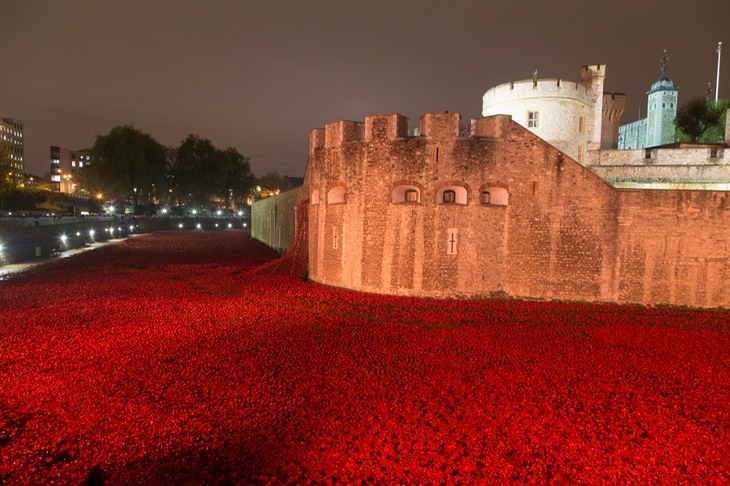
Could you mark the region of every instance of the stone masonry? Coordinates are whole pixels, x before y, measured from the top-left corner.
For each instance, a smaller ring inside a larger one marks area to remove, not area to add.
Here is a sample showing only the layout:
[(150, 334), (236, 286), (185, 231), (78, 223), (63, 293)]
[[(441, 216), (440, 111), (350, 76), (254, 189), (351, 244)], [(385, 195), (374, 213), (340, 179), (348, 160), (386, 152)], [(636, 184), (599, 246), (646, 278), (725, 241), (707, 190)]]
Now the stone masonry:
[(301, 200), (309, 196), (309, 277), (316, 282), (370, 292), (433, 297), (475, 297), (510, 296), (518, 298), (656, 305), (684, 305), (708, 308), (730, 306), (730, 206), (730, 193), (717, 191), (618, 190), (505, 115), (475, 119), (470, 137), (459, 137), (459, 113), (428, 113), (421, 118), (421, 136), (408, 136), (408, 119), (398, 114), (367, 116), (365, 122), (337, 121), (311, 132), (309, 161)]

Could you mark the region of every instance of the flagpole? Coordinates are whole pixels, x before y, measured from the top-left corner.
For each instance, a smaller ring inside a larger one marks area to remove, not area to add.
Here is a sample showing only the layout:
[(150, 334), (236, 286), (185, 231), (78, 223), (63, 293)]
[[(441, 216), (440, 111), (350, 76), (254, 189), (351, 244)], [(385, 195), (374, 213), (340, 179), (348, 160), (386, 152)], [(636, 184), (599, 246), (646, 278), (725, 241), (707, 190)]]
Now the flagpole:
[(718, 56), (717, 63), (717, 76), (716, 80), (715, 97), (715, 102), (719, 101), (718, 100), (719, 94), (719, 88), (720, 70), (721, 54), (721, 50), (722, 42), (718, 42), (717, 51)]

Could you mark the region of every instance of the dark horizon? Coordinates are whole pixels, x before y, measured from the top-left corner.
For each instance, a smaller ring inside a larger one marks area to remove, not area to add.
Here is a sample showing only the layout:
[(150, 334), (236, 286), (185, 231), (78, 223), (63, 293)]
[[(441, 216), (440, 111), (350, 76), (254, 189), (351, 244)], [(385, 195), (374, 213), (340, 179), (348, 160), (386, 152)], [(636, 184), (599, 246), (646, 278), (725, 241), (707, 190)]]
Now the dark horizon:
[[(536, 69), (540, 76), (578, 81), (580, 65), (596, 63), (607, 64), (606, 91), (627, 93), (628, 98), (622, 124), (646, 115), (646, 91), (660, 75), (659, 58), (666, 47), (669, 57), (668, 75), (680, 89), (680, 104), (705, 93), (708, 81), (715, 85), (717, 58), (716, 45), (728, 31), (718, 19), (730, 18), (730, 2), (699, 0), (691, 11), (679, 0), (640, 3), (620, 0), (610, 9), (581, 4), (527, 0), (516, 6), (484, 1), (461, 0), (447, 4), (411, 1), (340, 5), (329, 1), (290, 3), (260, 1), (208, 4), (191, 0), (176, 1), (174, 9), (159, 1), (114, 4), (77, 0), (55, 3), (31, 0), (3, 5), (0, 26), (6, 48), (0, 51), (0, 61), (6, 70), (0, 97), (0, 115), (25, 122), (25, 171), (41, 176), (48, 171), (50, 145), (79, 149), (91, 147), (97, 135), (107, 134), (114, 126), (131, 124), (168, 146), (177, 146), (190, 132), (209, 139), (220, 149), (231, 145), (250, 158), (255, 175), (277, 170), (283, 175), (302, 176), (305, 172), (309, 130), (339, 119), (364, 120), (365, 115), (397, 112), (409, 117), (414, 128), (423, 112), (460, 111), (464, 120), (480, 116), (482, 96), (487, 89), (505, 82), (529, 78)], [(730, 67), (720, 81), (720, 97), (730, 98)]]

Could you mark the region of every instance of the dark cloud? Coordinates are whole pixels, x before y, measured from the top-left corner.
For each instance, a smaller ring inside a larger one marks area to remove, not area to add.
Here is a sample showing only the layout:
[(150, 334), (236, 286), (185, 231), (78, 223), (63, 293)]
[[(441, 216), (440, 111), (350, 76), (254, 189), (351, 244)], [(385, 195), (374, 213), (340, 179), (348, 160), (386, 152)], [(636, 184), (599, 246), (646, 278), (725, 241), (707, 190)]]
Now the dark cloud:
[[(340, 118), (362, 120), (366, 114), (399, 112), (411, 117), (413, 126), (425, 111), (460, 111), (466, 119), (480, 115), (482, 93), (498, 83), (528, 78), (536, 68), (542, 76), (577, 80), (580, 65), (598, 62), (608, 64), (607, 90), (628, 93), (629, 101), (623, 122), (633, 121), (645, 107), (645, 91), (659, 75), (659, 58), (664, 47), (670, 52), (669, 75), (680, 88), (680, 102), (704, 93), (708, 80), (714, 84), (716, 64), (715, 46), (728, 31), (724, 19), (730, 18), (730, 2), (719, 0), (616, 1), (611, 3), (530, 0), (380, 1), (244, 1), (160, 0), (101, 2), (94, 0), (4, 2), (0, 19), (2, 82), (0, 90), (0, 114), (24, 120), (26, 128), (26, 164), (28, 172), (47, 172), (50, 144), (79, 149), (93, 145), (95, 137), (120, 124), (132, 124), (167, 145), (176, 145), (190, 132), (210, 139), (218, 147), (233, 146), (252, 158), (253, 170), (260, 175), (272, 169), (290, 175), (302, 175), (305, 169), (309, 129)], [(721, 81), (720, 94), (730, 98), (730, 66)]]

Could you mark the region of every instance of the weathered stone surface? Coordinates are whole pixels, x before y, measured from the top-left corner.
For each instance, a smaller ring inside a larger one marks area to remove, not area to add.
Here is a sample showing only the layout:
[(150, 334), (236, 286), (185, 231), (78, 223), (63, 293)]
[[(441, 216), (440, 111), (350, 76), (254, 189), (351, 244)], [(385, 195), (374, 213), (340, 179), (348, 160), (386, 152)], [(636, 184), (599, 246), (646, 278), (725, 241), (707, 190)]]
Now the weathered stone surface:
[[(367, 117), (364, 132), (356, 125), (328, 124), (328, 143), (314, 130), (302, 198), (310, 197), (309, 216), (310, 279), (318, 282), (370, 292), (435, 297), (486, 297), (498, 295), (540, 299), (706, 307), (730, 306), (730, 192), (619, 190), (504, 115), (474, 120), (471, 137), (458, 137), (458, 113), (428, 113), (421, 120), (421, 137), (404, 136), (404, 118), (397, 115)], [(443, 203), (446, 191), (454, 190), (456, 203)], [(404, 200), (404, 188), (416, 192), (413, 201)], [(483, 204), (483, 192), (489, 190), (492, 204)], [(254, 217), (272, 214), (254, 210)], [(345, 194), (327, 201), (344, 188)], [(334, 136), (348, 131), (354, 136)]]

